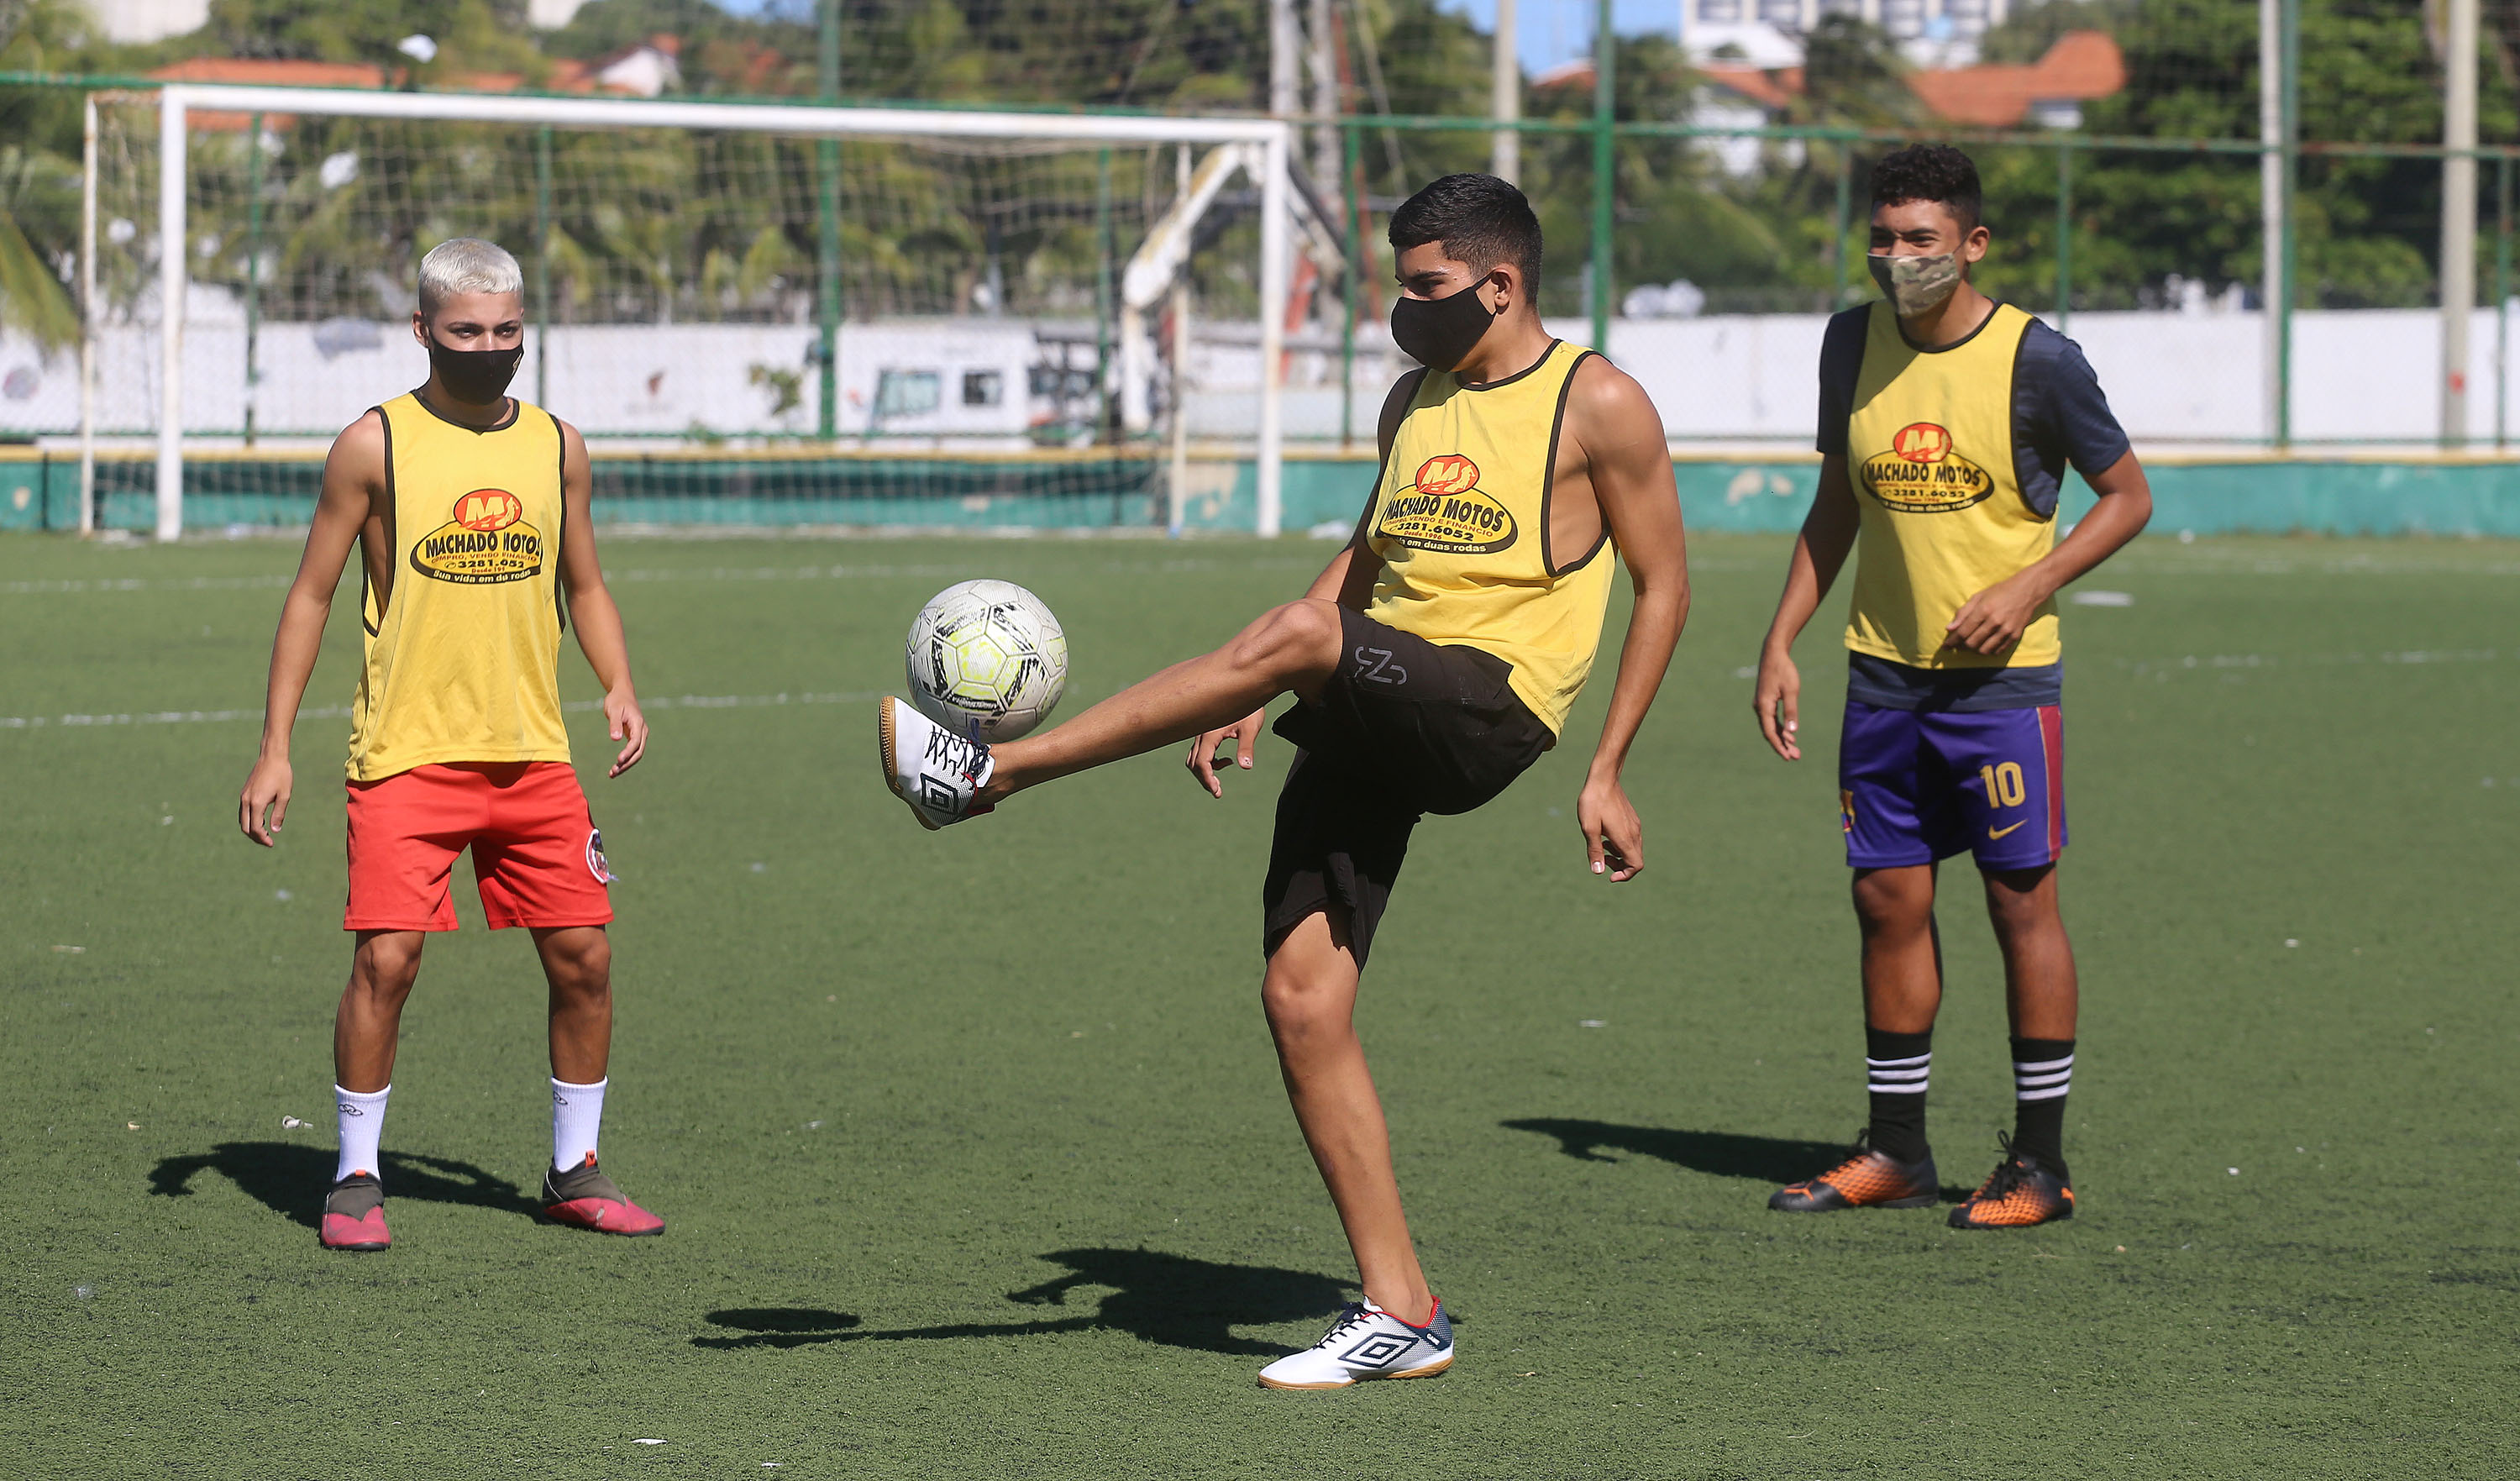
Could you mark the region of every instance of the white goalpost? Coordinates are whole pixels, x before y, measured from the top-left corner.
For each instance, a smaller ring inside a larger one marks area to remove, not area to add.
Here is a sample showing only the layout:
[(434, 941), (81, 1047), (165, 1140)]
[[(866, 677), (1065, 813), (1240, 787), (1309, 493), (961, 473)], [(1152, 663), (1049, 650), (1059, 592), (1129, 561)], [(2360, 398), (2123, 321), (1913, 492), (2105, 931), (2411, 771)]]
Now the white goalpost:
[[(1089, 344), (1098, 332), (1102, 385), (1110, 432), (1147, 432), (1150, 348), (1156, 341), (1144, 308), (1163, 301), (1166, 290), (1147, 278), (1150, 270), (1176, 276), (1187, 273), (1188, 239), (1181, 202), (1155, 219), (1156, 185), (1151, 161), (1144, 170), (1147, 225), (1163, 227), (1142, 243), (1122, 244), (1117, 250), (1127, 262), (1126, 307), (1115, 301), (1121, 288), (1111, 266), (1114, 150), (1144, 150), (1150, 161), (1160, 146), (1208, 147), (1217, 157), (1199, 181), (1202, 208), (1227, 170), (1238, 167), (1250, 176), (1258, 194), (1255, 213), (1245, 196), (1243, 210), (1257, 217), (1257, 281), (1239, 280), (1240, 313), (1257, 312), (1256, 433), (1253, 450), (1257, 533), (1276, 536), (1282, 521), (1283, 384), (1295, 205), (1290, 178), (1291, 126), (1274, 119), (1091, 115), (767, 104), (741, 104), (613, 99), (444, 94), (171, 83), (156, 93), (156, 305), (159, 323), (156, 345), (155, 526), (158, 539), (179, 537), (185, 526), (186, 440), (184, 365), (187, 297), (195, 279), (195, 256), (207, 259), (227, 248), (214, 234), (196, 246), (195, 223), (188, 219), (195, 165), (189, 155), (197, 128), (220, 126), (215, 119), (358, 119), (502, 125), (543, 132), (546, 168), (552, 130), (655, 130), (705, 131), (711, 135), (779, 136), (789, 141), (859, 141), (954, 151), (995, 151), (1012, 159), (1029, 151), (1096, 151), (1100, 159), (1100, 215), (1094, 218), (1102, 241), (1102, 296), (1095, 298), (1095, 332), (1069, 331)], [(986, 288), (974, 285), (968, 270), (956, 280), (948, 315), (971, 312), (961, 305), (984, 303), (1001, 315), (1010, 290), (1001, 286), (998, 238), (989, 237)], [(1084, 206), (1072, 200), (1034, 214), (1060, 218), (1035, 231), (1053, 236), (1072, 265), (1084, 232)], [(83, 466), (92, 466), (98, 434), (94, 355), (87, 356), (82, 370), (80, 441)], [(1165, 340), (1175, 358), (1173, 397), (1178, 398), (1188, 316), (1187, 296), (1173, 293), (1177, 311)], [(98, 210), (99, 169), (92, 164), (84, 174), (84, 217), (92, 234)], [(1019, 212), (1007, 192), (1022, 188), (996, 183), (989, 221), (1012, 220)], [(637, 238), (641, 222), (622, 219), (624, 210), (606, 203), (608, 229), (617, 229), (626, 240)], [(259, 171), (262, 150), (277, 156), (281, 145), (262, 134), (245, 143), (244, 152)], [(859, 412), (866, 446), (874, 447), (880, 407), (871, 404)], [(922, 407), (934, 407), (939, 396), (937, 377), (929, 374), (923, 386), (913, 386)], [(736, 253), (710, 251), (711, 270), (730, 283)], [(252, 437), (251, 351), (248, 353), (245, 435)], [(796, 372), (772, 372), (785, 378), (784, 411), (796, 405)], [(1080, 292), (1071, 281), (1054, 302), (1071, 314)], [(1062, 413), (1071, 381), (1063, 361), (1055, 375)], [(916, 252), (889, 241), (864, 250), (889, 250), (917, 265)], [(270, 269), (259, 256), (244, 269), (258, 284)], [(92, 337), (98, 325), (95, 291), (88, 292), (86, 308)], [(1161, 175), (1168, 183), (1174, 174), (1174, 152), (1162, 151)], [(131, 221), (113, 220), (117, 243), (132, 238)], [(792, 245), (771, 240), (759, 251), (795, 253)], [(823, 436), (832, 437), (829, 391), (826, 387)], [(666, 290), (663, 323), (674, 324), (671, 290)], [(497, 167), (465, 160), (458, 169), (496, 172)], [(147, 98), (123, 93), (116, 102), (146, 107)], [(590, 192), (602, 191), (601, 175), (577, 183)], [(824, 187), (827, 214), (838, 187), (827, 181)], [(1116, 339), (1107, 326), (1115, 313), (1125, 322)], [(83, 271), (94, 273), (96, 252), (83, 252)], [(1125, 381), (1131, 401), (1109, 399)], [(791, 309), (804, 299), (790, 289), (786, 301)], [(1179, 443), (1180, 413), (1175, 405), (1173, 442)], [(964, 400), (971, 400), (973, 381), (962, 381)], [(928, 188), (916, 182), (900, 187), (907, 195)], [(448, 211), (450, 225), (462, 227), (461, 213)], [(990, 396), (999, 395), (996, 380), (984, 382)], [(827, 382), (838, 374), (827, 365), (821, 373)], [(1179, 484), (1179, 452), (1175, 452), (1173, 482)], [(889, 382), (874, 400), (895, 395)], [(1172, 513), (1178, 520), (1179, 487), (1175, 488)], [(424, 199), (410, 207), (425, 212), (430, 204)], [(733, 302), (733, 289), (718, 289), (720, 295)], [(857, 332), (854, 318), (841, 333)], [(765, 368), (751, 367), (757, 382)], [(766, 185), (738, 182), (766, 192)]]

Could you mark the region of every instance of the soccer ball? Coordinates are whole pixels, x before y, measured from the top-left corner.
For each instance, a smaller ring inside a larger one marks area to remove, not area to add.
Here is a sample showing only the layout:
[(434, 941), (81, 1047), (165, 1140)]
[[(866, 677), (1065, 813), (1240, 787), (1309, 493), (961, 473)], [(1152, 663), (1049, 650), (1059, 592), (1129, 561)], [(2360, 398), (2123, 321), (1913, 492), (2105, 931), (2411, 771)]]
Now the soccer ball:
[(1011, 582), (984, 579), (963, 582), (946, 589), (926, 604), (910, 628), (906, 648), (906, 676), (914, 704), (930, 719), (970, 740), (986, 743), (1013, 740), (1031, 731), (1051, 713), (1062, 696), (1067, 667), (1067, 644), (1058, 621), (1037, 596)]

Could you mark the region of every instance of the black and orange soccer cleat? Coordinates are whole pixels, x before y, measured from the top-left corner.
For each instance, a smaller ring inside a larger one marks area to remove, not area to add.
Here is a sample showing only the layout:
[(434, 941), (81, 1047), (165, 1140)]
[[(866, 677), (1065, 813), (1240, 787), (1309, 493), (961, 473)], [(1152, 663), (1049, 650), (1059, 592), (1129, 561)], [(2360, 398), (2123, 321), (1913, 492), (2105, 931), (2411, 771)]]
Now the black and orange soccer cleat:
[(1868, 1146), (1868, 1129), (1860, 1135), (1843, 1162), (1813, 1178), (1784, 1186), (1770, 1197), (1769, 1208), (1781, 1211), (1819, 1212), (1861, 1207), (1908, 1208), (1929, 1206), (1941, 1201), (1937, 1173), (1930, 1154), (1914, 1162), (1902, 1162)]
[(1956, 1229), (2026, 1228), (2074, 1216), (2076, 1197), (2062, 1173), (2028, 1155), (2014, 1151), (2010, 1137), (2000, 1134), (2003, 1157), (1984, 1185), (1950, 1215), (1949, 1225)]

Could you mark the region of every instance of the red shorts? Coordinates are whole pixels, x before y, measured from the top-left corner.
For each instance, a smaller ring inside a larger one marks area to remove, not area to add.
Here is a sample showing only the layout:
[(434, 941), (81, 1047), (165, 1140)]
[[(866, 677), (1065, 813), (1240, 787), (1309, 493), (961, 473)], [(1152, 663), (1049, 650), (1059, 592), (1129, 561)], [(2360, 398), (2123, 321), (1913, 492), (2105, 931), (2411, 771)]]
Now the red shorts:
[(449, 888), (455, 856), (471, 847), (480, 900), (490, 928), (599, 925), (613, 920), (607, 886), (611, 879), (586, 800), (571, 765), (548, 762), (428, 764), (375, 782), (348, 784), (348, 891), (345, 930), (454, 930), (458, 925)]

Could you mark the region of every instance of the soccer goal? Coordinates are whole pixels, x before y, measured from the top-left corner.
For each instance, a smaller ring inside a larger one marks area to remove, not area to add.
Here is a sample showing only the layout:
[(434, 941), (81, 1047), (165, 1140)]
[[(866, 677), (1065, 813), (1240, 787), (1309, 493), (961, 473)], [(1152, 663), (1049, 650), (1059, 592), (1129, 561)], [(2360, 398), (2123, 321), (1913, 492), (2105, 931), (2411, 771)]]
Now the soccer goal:
[[(988, 511), (1055, 495), (1080, 523), (1176, 522), (1189, 500), (1250, 500), (1239, 523), (1275, 535), (1281, 520), (1282, 391), (1296, 214), (1287, 126), (1277, 120), (172, 85), (91, 98), (84, 263), (88, 326), (78, 410), (85, 503), (152, 500), (158, 537), (228, 518), (249, 497), (311, 495), (324, 443), (353, 417), (425, 377), (426, 359), (406, 329), (417, 258), (439, 241), (468, 234), (501, 242), (526, 269), (527, 354), (515, 387), (587, 432), (610, 516), (668, 522), (989, 523)], [(1183, 409), (1192, 387), (1207, 401), (1248, 393), (1245, 428), (1204, 451), (1234, 464), (1230, 476), (1190, 477)]]

